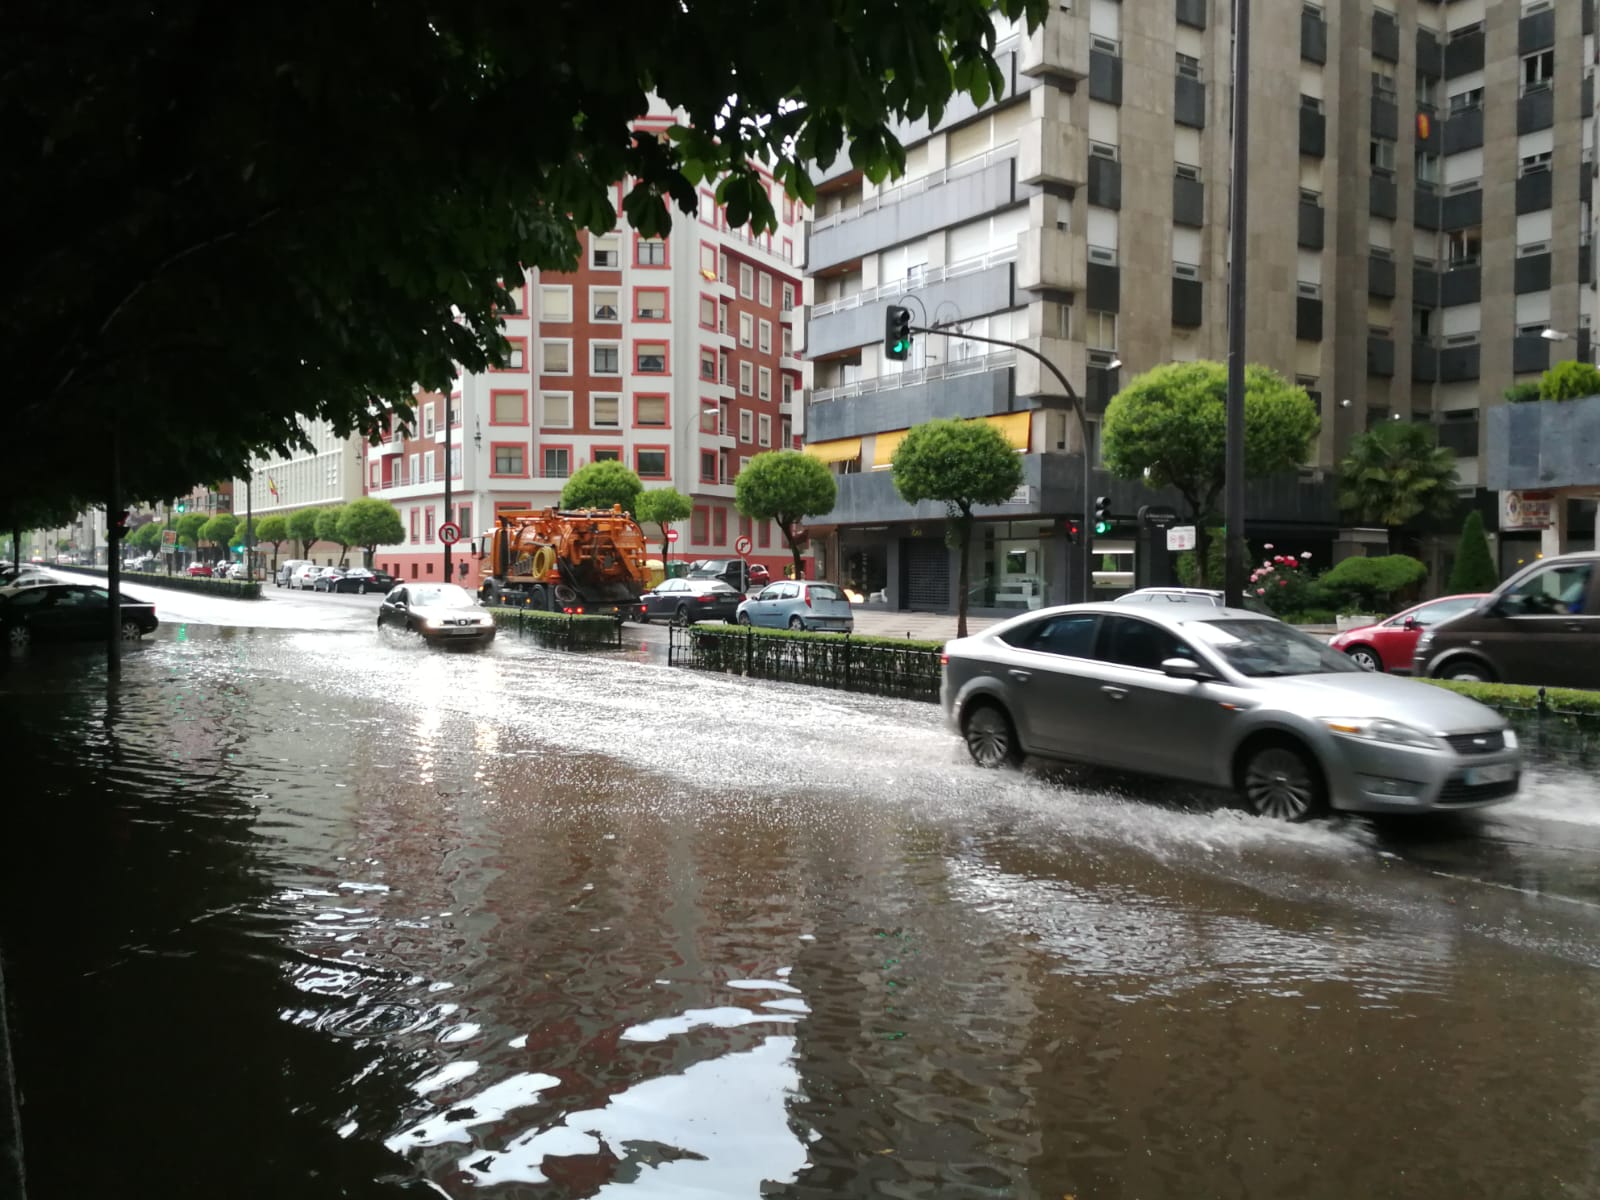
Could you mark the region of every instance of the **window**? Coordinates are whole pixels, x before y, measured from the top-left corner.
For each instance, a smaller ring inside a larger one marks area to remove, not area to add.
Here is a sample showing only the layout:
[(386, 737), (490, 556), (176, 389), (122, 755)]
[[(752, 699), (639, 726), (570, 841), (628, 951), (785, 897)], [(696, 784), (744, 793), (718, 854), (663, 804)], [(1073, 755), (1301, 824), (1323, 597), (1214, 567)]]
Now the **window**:
[(702, 347), (699, 352), (700, 376), (703, 380), (715, 381), (717, 377), (717, 355), (713, 349)]
[(658, 321), (667, 320), (667, 292), (662, 289), (638, 289), (635, 293), (635, 317), (640, 320)]
[(493, 474), (498, 475), (525, 475), (525, 447), (515, 444), (495, 444), (493, 448)]
[(699, 262), (701, 276), (709, 282), (717, 277), (717, 252), (712, 245), (702, 242), (700, 246), (700, 257)]
[(785, 357), (792, 357), (794, 352), (793, 349), (793, 334), (791, 328), (785, 326), (781, 332), (781, 355)]
[(615, 343), (592, 343), (591, 348), (591, 368), (594, 375), (620, 375), (620, 347)]
[(726, 253), (719, 250), (717, 253), (717, 278), (725, 284), (730, 282), (729, 267), (729, 261)]
[(666, 448), (649, 448), (641, 447), (635, 449), (635, 472), (642, 479), (664, 479), (668, 477), (668, 453)]
[(567, 478), (570, 474), (571, 451), (566, 447), (545, 446), (542, 451), (542, 462), (541, 475), (546, 478)]
[(436, 431), (436, 406), (432, 401), (424, 406), (423, 417), (424, 436), (432, 436)]
[(420, 511), (418, 508), (411, 508), (409, 511), (409, 539), (412, 544), (419, 542)]
[(792, 444), (791, 423), (789, 417), (783, 417), (780, 421), (780, 439), (779, 446), (784, 449), (790, 448)]
[(1415, 157), (1416, 178), (1418, 182), (1437, 186), (1441, 179), (1440, 156), (1418, 152)]
[(714, 226), (716, 221), (716, 207), (715, 198), (712, 193), (701, 191), (699, 195), (699, 217), (702, 222)]
[(635, 265), (642, 267), (659, 267), (668, 265), (665, 240), (639, 238), (635, 245), (636, 252)]
[(1478, 261), (1481, 250), (1481, 227), (1470, 227), (1466, 229), (1450, 232), (1448, 236), (1448, 250), (1449, 262), (1452, 267), (1471, 265)]
[(1194, 651), (1163, 627), (1136, 618), (1112, 615), (1102, 618), (1104, 623), (1097, 657), (1101, 660), (1129, 667), (1159, 671), (1162, 662), (1170, 658), (1196, 659)]
[(1385, 71), (1375, 70), (1371, 73), (1373, 96), (1393, 103), (1398, 99), (1394, 75)]
[(785, 193), (782, 204), (783, 221), (788, 224), (794, 223), (795, 217), (795, 212), (794, 201)]
[(699, 302), (699, 322), (702, 328), (716, 329), (718, 318), (718, 306), (714, 297), (702, 296)]
[(462, 447), (453, 445), (449, 450), (450, 478), (459, 479), (462, 475)]
[(597, 463), (602, 462), (622, 462), (622, 451), (620, 447), (595, 447), (592, 453), (592, 461)]
[(1178, 178), (1198, 182), (1201, 177), (1201, 168), (1195, 165), (1183, 163), (1175, 163), (1175, 173)]
[(509, 347), (507, 354), (505, 370), (523, 370), (526, 366), (526, 343), (524, 338), (508, 338)]
[(473, 507), (469, 504), (458, 506), (456, 522), (461, 530), (464, 537), (471, 537), (473, 528)]
[(739, 412), (739, 441), (743, 443), (749, 443), (753, 441), (753, 415), (749, 410)]
[(667, 370), (667, 345), (663, 342), (638, 342), (636, 346), (636, 354), (635, 371), (641, 374), (664, 374)]
[(751, 395), (753, 391), (753, 375), (752, 364), (748, 362), (740, 362), (738, 367), (739, 373), (738, 391), (744, 395)]
[(754, 271), (752, 266), (748, 264), (739, 264), (739, 296), (744, 299), (752, 299), (754, 294)]
[(435, 452), (430, 452), (421, 455), (422, 473), (420, 483), (432, 483), (435, 475)]
[(1003, 640), (1018, 648), (1042, 653), (1087, 659), (1093, 657), (1095, 635), (1099, 619), (1098, 615), (1090, 613), (1054, 617), (1015, 627), (1002, 635)]
[(1526, 176), (1551, 171), (1552, 153), (1547, 151), (1522, 157), (1520, 161), (1520, 176)]
[(772, 393), (772, 374), (770, 368), (763, 366), (758, 369), (758, 396), (761, 400), (770, 401)]
[(521, 284), (505, 287), (508, 297), (508, 304), (500, 310), (504, 315), (515, 316), (524, 314), (525, 296), (525, 287)]
[(717, 472), (718, 457), (715, 451), (702, 451), (700, 459), (701, 464), (700, 473), (701, 482), (718, 483)]
[(1201, 79), (1201, 65), (1199, 59), (1183, 53), (1176, 53), (1176, 71), (1178, 75), (1197, 80)]
[(758, 350), (762, 353), (770, 353), (772, 341), (771, 337), (772, 327), (768, 320), (763, 319), (758, 322), (759, 335), (757, 345)]
[(781, 257), (787, 262), (793, 262), (794, 256), (794, 249), (793, 240), (787, 237), (782, 239)]
[(664, 395), (641, 395), (635, 397), (635, 410), (634, 423), (636, 427), (653, 428), (663, 428), (668, 425), (669, 415), (669, 406), (668, 397)]
[(772, 276), (766, 272), (761, 272), (759, 277), (758, 302), (765, 307), (770, 307), (772, 303)]
[(1117, 314), (1108, 312), (1089, 310), (1086, 314), (1085, 342), (1090, 348), (1110, 350), (1116, 350), (1116, 330)]
[(727, 540), (727, 510), (719, 507), (712, 510), (712, 543), (721, 546)]
[(540, 319), (560, 323), (569, 323), (573, 320), (571, 286), (540, 286)]
[(1439, 81), (1431, 76), (1419, 72), (1416, 76), (1416, 100), (1419, 107), (1429, 110), (1436, 108), (1437, 102)]
[(1554, 565), (1531, 576), (1501, 598), (1499, 605), (1501, 612), (1510, 617), (1541, 616), (1564, 616), (1582, 613), (1592, 570), (1591, 563), (1576, 563), (1569, 565)]
[(1449, 95), (1449, 107), (1450, 113), (1454, 114), (1482, 107), (1484, 95), (1484, 88), (1480, 86)]
[(772, 522), (763, 520), (757, 528), (757, 544), (761, 549), (769, 548), (771, 544), (771, 538)]
[(599, 322), (620, 322), (619, 293), (616, 288), (590, 288), (590, 301), (592, 320)]
[(697, 506), (692, 511), (691, 518), (690, 539), (692, 545), (705, 545), (707, 541), (708, 525), (707, 509)]
[(1375, 137), (1370, 140), (1369, 160), (1373, 173), (1388, 176), (1393, 174), (1395, 169), (1395, 143), (1391, 138)]
[(1116, 248), (1090, 244), (1087, 248), (1087, 254), (1090, 261), (1104, 265), (1116, 265), (1118, 260)]
[(566, 375), (571, 373), (571, 354), (572, 344), (570, 340), (540, 340), (541, 371), (546, 374)]
[(771, 447), (771, 417), (767, 414), (761, 414), (758, 418), (758, 435), (757, 444), (763, 447)]
[(738, 340), (740, 346), (749, 347), (753, 344), (753, 316), (748, 313), (739, 313), (739, 327)]
[(1524, 57), (1522, 61), (1522, 94), (1548, 89), (1553, 79), (1554, 69), (1554, 50), (1550, 49)]
[(420, 454), (413, 453), (408, 456), (407, 478), (407, 482), (414, 484), (420, 482)]
[(435, 537), (435, 524), (436, 516), (434, 507), (430, 505), (424, 509), (424, 541), (432, 542)]
[(782, 311), (787, 312), (793, 311), (795, 302), (795, 290), (792, 284), (786, 282), (782, 286)]
[(702, 400), (700, 411), (700, 429), (703, 434), (714, 435), (718, 432), (719, 425), (718, 418), (718, 406), (716, 402), (711, 400)]
[(611, 429), (620, 428), (620, 397), (615, 395), (596, 395), (591, 398), (591, 425), (597, 429)]
[(572, 424), (572, 393), (542, 393), (541, 398), (543, 413), (542, 425), (547, 428), (570, 428)]
[(1097, 51), (1114, 56), (1120, 56), (1120, 42), (1116, 39), (1100, 35), (1091, 35), (1090, 40), (1091, 51)]
[(611, 270), (620, 269), (620, 258), (619, 239), (615, 234), (597, 237), (592, 237), (590, 243), (590, 264), (592, 269)]

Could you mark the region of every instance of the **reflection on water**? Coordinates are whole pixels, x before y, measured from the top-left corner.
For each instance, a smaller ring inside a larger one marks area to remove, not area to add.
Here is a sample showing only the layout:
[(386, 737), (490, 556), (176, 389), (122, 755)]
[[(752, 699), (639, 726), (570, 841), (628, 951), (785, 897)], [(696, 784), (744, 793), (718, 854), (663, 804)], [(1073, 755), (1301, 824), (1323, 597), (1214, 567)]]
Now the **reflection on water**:
[(1600, 833), (1582, 777), (1542, 775), (1527, 806), (1425, 830), (1345, 821), (1288, 829), (1204, 804), (1154, 804), (1042, 775), (976, 772), (926, 707), (671, 673), (634, 658), (575, 658), (500, 642), (485, 656), (402, 651), (362, 634), (272, 631), (223, 637), (198, 625), (130, 653), (112, 710), (91, 656), (24, 662), (0, 677), (0, 720), (13, 779), (0, 924), (14, 995), (37, 1196), (1074, 1196), (1589, 1195), (1600, 1188), (1591, 1142), (1600, 1090), (1595, 1043), (1596, 878)]

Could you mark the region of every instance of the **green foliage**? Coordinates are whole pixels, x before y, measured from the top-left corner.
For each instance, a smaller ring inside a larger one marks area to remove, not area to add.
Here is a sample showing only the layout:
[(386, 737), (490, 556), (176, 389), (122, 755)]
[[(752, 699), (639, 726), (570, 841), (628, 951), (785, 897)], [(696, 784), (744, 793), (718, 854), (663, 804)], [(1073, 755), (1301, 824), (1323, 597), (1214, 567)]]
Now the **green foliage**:
[(202, 531), (208, 519), (202, 513), (185, 513), (177, 518), (175, 528), (179, 545), (193, 548), (197, 546), (202, 538)]
[(221, 547), (225, 551), (231, 544), (239, 525), (239, 519), (228, 513), (218, 513), (205, 522), (199, 532), (200, 540), (215, 547)]
[(780, 450), (761, 454), (751, 458), (735, 479), (735, 504), (740, 513), (755, 520), (773, 520), (777, 522), (791, 550), (796, 577), (803, 571), (800, 525), (804, 518), (831, 513), (837, 498), (837, 484), (831, 472), (819, 459), (799, 451)]
[(1469, 513), (1463, 524), (1458, 544), (1456, 556), (1448, 586), (1451, 593), (1471, 593), (1492, 591), (1499, 583), (1499, 573), (1495, 565), (1484, 531), (1482, 518), (1477, 511)]
[(1395, 529), (1420, 516), (1446, 517), (1457, 508), (1455, 454), (1437, 446), (1433, 428), (1413, 422), (1387, 421), (1354, 438), (1339, 468), (1339, 497), (1342, 510), (1359, 521)]
[(388, 501), (371, 497), (364, 497), (352, 501), (339, 510), (337, 543), (344, 547), (354, 546), (362, 548), (369, 565), (377, 546), (399, 544), (405, 540), (406, 533), (399, 511)]
[(611, 616), (574, 615), (505, 607), (493, 607), (489, 610), (498, 629), (515, 629), (519, 635), (533, 638), (539, 644), (555, 648), (573, 650), (588, 648), (615, 648), (621, 645), (620, 622)]
[(275, 551), (282, 542), (288, 540), (290, 536), (287, 519), (282, 515), (274, 514), (261, 518), (256, 524), (256, 538), (259, 543), (272, 545)]
[(163, 530), (160, 522), (150, 521), (140, 526), (131, 533), (126, 541), (128, 545), (136, 549), (148, 551), (159, 547)]
[(671, 486), (645, 490), (638, 498), (635, 515), (641, 525), (653, 525), (660, 531), (663, 563), (665, 565), (670, 544), (667, 537), (669, 528), (672, 524), (686, 520), (692, 516), (693, 506), (692, 498), (681, 493)]
[(1264, 548), (1268, 556), (1250, 571), (1246, 599), (1253, 595), (1256, 601), (1281, 618), (1291, 614), (1322, 607), (1328, 600), (1327, 589), (1307, 561), (1292, 554), (1274, 554), (1275, 547), (1268, 545)]
[(1557, 713), (1600, 715), (1600, 691), (1556, 688), (1541, 688), (1533, 686), (1432, 679), (1425, 678), (1422, 682), (1464, 695), (1505, 713), (1538, 708), (1541, 691), (1549, 709)]
[(1600, 371), (1593, 364), (1576, 361), (1569, 361), (1555, 365), (1545, 372), (1539, 382), (1540, 399), (1562, 401), (1586, 397), (1600, 394)]
[[(10, 434), (31, 451), (19, 468), (38, 495), (99, 495), (112, 440), (52, 437), (67, 416), (88, 430), (118, 429), (129, 496), (179, 495), (191, 482), (239, 475), (250, 453), (310, 447), (304, 420), (327, 419), (336, 433), (375, 433), (386, 403), (409, 418), (416, 384), (435, 391), (507, 354), (495, 312), (523, 268), (573, 269), (581, 230), (611, 231), (619, 179), (628, 226), (650, 237), (667, 233), (674, 207), (693, 215), (700, 185), (714, 188), (733, 225), (778, 226), (763, 167), (806, 204), (816, 200), (809, 164), (831, 164), (847, 145), (850, 162), (875, 182), (904, 170), (905, 153), (891, 131), (918, 120), (936, 125), (959, 93), (981, 104), (1003, 87), (990, 12), (1042, 22), (1048, 0), (943, 0), (934, 7), (867, 0), (799, 22), (736, 0), (658, 6), (636, 21), (601, 6), (442, 5), (415, 0), (321, 5), (311, 21), (261, 21), (247, 6), (110, 6), (81, 21), (27, 0), (8, 23), (6, 58), (12, 94), (4, 174), (10, 244), (0, 343), (14, 370)], [(631, 123), (650, 107), (650, 93), (686, 121), (663, 137), (632, 136)], [(783, 53), (772, 53), (773, 23), (783, 23)], [(516, 151), (507, 150), (507, 120), (517, 123)]]
[[(236, 599), (261, 599), (261, 583), (179, 574), (169, 576), (163, 572), (138, 572), (122, 570), (119, 574), (122, 581), (148, 586), (215, 595)], [(107, 573), (104, 568), (79, 566), (73, 569), (79, 572), (105, 577)]]
[[(1197, 551), (1181, 551), (1174, 560), (1174, 570), (1181, 584), (1187, 587), (1205, 587), (1207, 579), (1219, 583), (1223, 580), (1226, 568), (1223, 530), (1219, 527), (1207, 529), (1205, 538), (1207, 549), (1206, 569), (1202, 572)], [(1197, 543), (1201, 540), (1197, 533)]]
[(330, 505), (317, 510), (315, 527), (318, 540), (339, 546), (342, 559), (350, 544), (343, 536), (340, 524), (344, 509), (344, 505)]
[(1358, 605), (1362, 611), (1371, 612), (1386, 610), (1392, 597), (1403, 590), (1420, 582), (1426, 577), (1427, 569), (1421, 561), (1406, 555), (1388, 555), (1383, 556), (1347, 558), (1321, 576), (1321, 583), (1330, 595)]
[(1503, 393), (1504, 400), (1511, 403), (1525, 403), (1540, 400), (1540, 383), (1536, 379), (1517, 383), (1505, 389)]
[[(1225, 481), (1227, 368), (1220, 362), (1199, 361), (1167, 364), (1137, 376), (1111, 402), (1104, 417), (1102, 440), (1106, 467), (1123, 479), (1144, 480), (1154, 488), (1172, 486), (1184, 499), (1197, 529), (1197, 573), (1202, 584), (1211, 579), (1208, 520), (1216, 519), (1216, 505)], [(1245, 374), (1245, 467), (1248, 478), (1258, 478), (1294, 468), (1306, 460), (1321, 425), (1315, 408), (1305, 391), (1265, 366), (1249, 364)]]
[(319, 509), (305, 508), (292, 511), (287, 518), (287, 528), (290, 537), (300, 544), (300, 557), (309, 557), (311, 547), (318, 539)]
[(610, 509), (617, 505), (633, 516), (643, 486), (637, 474), (623, 463), (616, 461), (592, 462), (579, 469), (569, 478), (560, 495), (559, 505), (563, 510), (586, 509)]

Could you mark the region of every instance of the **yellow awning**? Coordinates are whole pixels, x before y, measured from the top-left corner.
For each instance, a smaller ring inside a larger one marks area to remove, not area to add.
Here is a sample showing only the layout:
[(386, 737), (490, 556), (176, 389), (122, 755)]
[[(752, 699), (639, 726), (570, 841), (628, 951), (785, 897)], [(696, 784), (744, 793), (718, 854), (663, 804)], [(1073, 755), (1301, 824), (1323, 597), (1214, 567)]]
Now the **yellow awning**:
[(880, 432), (875, 435), (875, 445), (873, 463), (874, 468), (891, 467), (894, 455), (900, 444), (909, 433), (909, 428), (895, 431)]
[(809, 442), (804, 445), (804, 452), (818, 458), (825, 463), (843, 462), (859, 457), (861, 453), (861, 438), (847, 438), (830, 441)]
[(1031, 411), (1022, 411), (982, 418), (996, 428), (1015, 450), (1026, 451), (1030, 449), (1031, 422)]

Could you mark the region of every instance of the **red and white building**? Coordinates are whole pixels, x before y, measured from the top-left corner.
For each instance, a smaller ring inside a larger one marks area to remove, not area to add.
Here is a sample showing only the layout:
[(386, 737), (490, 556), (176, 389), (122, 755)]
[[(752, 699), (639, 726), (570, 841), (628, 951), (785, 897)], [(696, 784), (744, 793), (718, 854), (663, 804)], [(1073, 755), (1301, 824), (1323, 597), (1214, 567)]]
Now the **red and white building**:
[[(461, 376), (451, 397), (453, 428), (444, 430), (444, 397), (419, 393), (415, 436), (397, 430), (380, 445), (365, 447), (364, 490), (395, 503), (409, 532), (406, 544), (380, 548), (377, 563), (402, 578), (440, 578), (442, 571), (443, 479), (451, 470), (454, 515), (467, 539), (490, 528), (497, 510), (554, 506), (569, 475), (589, 462), (618, 459), (636, 471), (647, 488), (670, 485), (695, 499), (693, 517), (679, 526), (672, 560), (733, 556), (740, 536), (751, 538), (750, 558), (777, 574), (791, 561), (781, 533), (772, 522), (751, 523), (734, 508), (734, 480), (748, 459), (766, 450), (799, 447), (810, 369), (801, 356), (803, 214), (769, 178), (779, 230), (759, 238), (731, 228), (708, 187), (693, 218), (677, 212), (666, 239), (644, 239), (622, 220), (609, 235), (582, 234), (582, 260), (573, 273), (530, 271), (514, 292), (518, 309), (505, 315), (504, 332), (513, 349), (507, 368)], [(639, 120), (640, 131), (665, 130), (674, 119), (663, 111)], [(458, 581), (476, 584), (478, 563), (461, 547), (470, 569)]]

